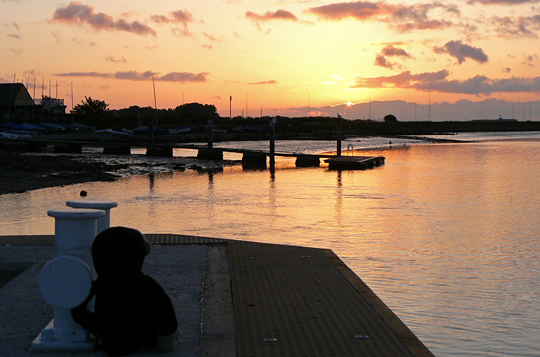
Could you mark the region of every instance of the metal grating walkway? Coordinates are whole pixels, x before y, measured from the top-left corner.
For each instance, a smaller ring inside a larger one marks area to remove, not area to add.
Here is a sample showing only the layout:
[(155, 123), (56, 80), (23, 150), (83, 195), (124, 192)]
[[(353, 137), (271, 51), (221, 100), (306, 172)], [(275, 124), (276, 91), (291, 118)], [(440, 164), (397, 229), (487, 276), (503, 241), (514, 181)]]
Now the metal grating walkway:
[[(144, 234), (153, 245), (168, 245), (191, 244), (222, 244), (227, 242), (227, 240), (212, 238), (194, 236), (171, 234)], [(39, 246), (54, 245), (54, 235), (23, 235), (19, 236), (0, 236), (0, 246)]]
[[(233, 300), (237, 337), (238, 356), (412, 356), (410, 352), (391, 329), (329, 258), (333, 256), (338, 259), (331, 251), (318, 249), (245, 242), (229, 241), (229, 252)], [(432, 354), (424, 347), (426, 356)]]

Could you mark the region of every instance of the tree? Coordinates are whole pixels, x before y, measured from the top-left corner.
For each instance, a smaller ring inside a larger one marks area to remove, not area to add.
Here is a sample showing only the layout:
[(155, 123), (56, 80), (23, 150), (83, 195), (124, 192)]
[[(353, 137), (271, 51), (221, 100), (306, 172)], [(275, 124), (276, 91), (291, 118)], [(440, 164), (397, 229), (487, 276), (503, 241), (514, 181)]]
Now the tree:
[(85, 100), (81, 101), (81, 104), (77, 104), (71, 111), (71, 113), (92, 118), (92, 119), (96, 119), (101, 117), (107, 113), (109, 104), (104, 101), (94, 99), (85, 96)]
[(384, 122), (397, 122), (397, 120), (396, 116), (395, 116), (391, 114), (384, 116)]
[(198, 103), (188, 103), (180, 106), (176, 107), (175, 112), (178, 117), (186, 124), (205, 125), (209, 119), (213, 119), (215, 124), (220, 118), (214, 105), (205, 105)]

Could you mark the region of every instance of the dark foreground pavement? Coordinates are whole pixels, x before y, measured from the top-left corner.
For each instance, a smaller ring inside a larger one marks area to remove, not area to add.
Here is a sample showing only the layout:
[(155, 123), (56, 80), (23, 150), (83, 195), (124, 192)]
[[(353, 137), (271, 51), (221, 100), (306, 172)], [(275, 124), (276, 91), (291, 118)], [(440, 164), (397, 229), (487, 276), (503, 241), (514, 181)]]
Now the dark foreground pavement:
[[(136, 355), (183, 356), (433, 356), (430, 352), (384, 303), (330, 250), (175, 235), (146, 234), (154, 246), (143, 267), (145, 273), (155, 278), (164, 288), (173, 301), (182, 333), (177, 353), (163, 354), (148, 350)], [(34, 339), (52, 318), (52, 309), (39, 294), (37, 279), (41, 268), (54, 257), (53, 236), (0, 236), (0, 356), (57, 356), (57, 353), (33, 353), (28, 350)], [(104, 355), (103, 350), (91, 353), (78, 353), (73, 355)]]

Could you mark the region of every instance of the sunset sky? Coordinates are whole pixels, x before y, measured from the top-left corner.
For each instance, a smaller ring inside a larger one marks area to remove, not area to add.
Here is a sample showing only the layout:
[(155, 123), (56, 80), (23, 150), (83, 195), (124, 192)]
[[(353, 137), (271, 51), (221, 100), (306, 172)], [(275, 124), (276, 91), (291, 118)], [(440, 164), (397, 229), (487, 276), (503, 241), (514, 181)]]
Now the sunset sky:
[(0, 35), (0, 83), (29, 82), (29, 93), (40, 99), (42, 93), (63, 99), (70, 110), (72, 105), (71, 90), (73, 85), (73, 102), (78, 105), (85, 96), (106, 101), (112, 110), (132, 106), (154, 106), (152, 73), (154, 77), (158, 108), (173, 108), (184, 103), (195, 102), (215, 105), (222, 116), (229, 116), (229, 103), (232, 95), (232, 115), (279, 115), (302, 116), (327, 114), (323, 109), (352, 103), (349, 108), (367, 103), (399, 100), (424, 106), (437, 103), (490, 102), (485, 99), (497, 99), (516, 104), (522, 112), (533, 112), (533, 120), (539, 115), (540, 107), (527, 108), (525, 103), (540, 101), (540, 0), (486, 0), (428, 1), (404, 0), (339, 2), (310, 0), (286, 1), (223, 0), (197, 1), (150, 1), (102, 0), (71, 2), (44, 0), (1, 0)]

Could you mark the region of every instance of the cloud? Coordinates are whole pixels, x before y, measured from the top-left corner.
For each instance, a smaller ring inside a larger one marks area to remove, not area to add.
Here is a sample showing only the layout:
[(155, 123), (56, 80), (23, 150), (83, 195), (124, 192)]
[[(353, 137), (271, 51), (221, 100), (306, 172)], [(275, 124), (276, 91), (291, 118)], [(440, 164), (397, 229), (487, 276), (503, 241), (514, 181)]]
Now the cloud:
[(105, 56), (105, 60), (110, 62), (117, 63), (125, 63), (127, 62), (125, 58), (123, 57), (120, 59), (113, 58), (115, 57), (111, 55), (106, 57)]
[(7, 36), (13, 38), (17, 39), (21, 39), (21, 36), (18, 34), (7, 34)]
[(14, 22), (11, 22), (10, 26), (11, 25), (16, 28), (17, 31), (21, 30), (20, 29), (18, 24)]
[(411, 58), (411, 55), (409, 54), (404, 50), (400, 48), (397, 48), (390, 44), (391, 45), (388, 45), (382, 49), (381, 54), (385, 56), (395, 56), (400, 57)]
[(445, 70), (437, 72), (429, 72), (417, 74), (412, 74), (409, 70), (394, 76), (389, 76), (366, 78), (357, 78), (354, 85), (350, 88), (399, 88), (414, 89), (424, 91), (436, 91), (446, 93), (468, 94), (475, 95), (489, 95), (493, 93), (510, 93), (523, 92), (536, 93), (540, 91), (540, 77), (514, 77), (507, 79), (492, 79), (482, 75), (478, 75), (472, 78), (461, 80), (448, 80), (449, 72)]
[(459, 64), (463, 63), (467, 58), (473, 59), (475, 61), (479, 63), (484, 63), (488, 62), (488, 57), (481, 48), (477, 48), (466, 44), (463, 44), (461, 40), (455, 41), (451, 41), (447, 42), (444, 46), (440, 47), (435, 46), (433, 49), (434, 52), (439, 54), (446, 53), (453, 57), (457, 59)]
[(397, 62), (393, 62), (389, 61), (386, 57), (393, 57), (412, 58), (412, 56), (402, 49), (394, 47), (391, 43), (382, 49), (381, 53), (377, 54), (374, 64), (381, 67), (389, 69), (400, 69), (404, 66)]
[(522, 63), (523, 64), (529, 67), (535, 67), (535, 63), (534, 62), (540, 57), (536, 54), (531, 54), (533, 55), (524, 55)]
[(100, 12), (95, 14), (94, 7), (73, 1), (66, 7), (60, 7), (55, 10), (52, 21), (61, 23), (81, 25), (82, 26), (87, 25), (98, 31), (104, 30), (109, 31), (124, 31), (141, 35), (151, 35), (156, 36), (156, 32), (150, 27), (137, 21), (129, 22), (123, 19), (114, 20), (111, 16)]
[(284, 10), (278, 10), (275, 12), (266, 12), (265, 14), (261, 15), (255, 13), (250, 11), (246, 11), (245, 16), (248, 19), (252, 20), (256, 22), (263, 22), (273, 20), (283, 20), (296, 22), (300, 20), (296, 16), (288, 11)]
[(381, 54), (377, 54), (374, 64), (381, 67), (389, 69), (402, 68), (402, 65), (396, 62), (391, 62), (386, 59), (386, 57)]
[(55, 39), (56, 43), (61, 44), (61, 37), (59, 32), (56, 31), (52, 33), (52, 35)]
[(416, 83), (420, 83), (438, 81), (445, 79), (450, 73), (446, 70), (442, 70), (437, 72), (428, 72), (417, 74), (413, 74), (409, 71), (405, 71), (395, 76), (386, 76), (366, 78), (359, 77), (355, 80), (355, 84), (350, 87), (353, 88), (410, 88)]
[(437, 91), (448, 93), (466, 94), (485, 95), (489, 95), (493, 93), (506, 93), (527, 92), (536, 93), (540, 91), (540, 77), (529, 78), (525, 77), (513, 77), (509, 79), (491, 79), (485, 76), (479, 75), (469, 79), (461, 80), (443, 81), (425, 84), (419, 84), (418, 89)]
[(183, 72), (171, 72), (163, 76), (156, 77), (156, 80), (162, 81), (177, 82), (183, 83), (186, 82), (206, 82), (209, 72), (202, 72), (197, 74), (193, 73)]
[[(119, 71), (114, 73), (92, 72), (81, 72), (59, 73), (55, 74), (56, 76), (67, 77), (90, 77), (99, 78), (116, 79), (137, 81), (152, 80), (152, 72), (150, 71), (141, 72), (133, 71)], [(194, 73), (182, 72), (171, 72), (161, 76), (156, 74), (153, 78), (157, 81), (180, 82), (180, 83), (191, 82), (206, 82), (209, 72)]]
[(191, 33), (188, 28), (189, 24), (194, 22), (193, 15), (187, 10), (175, 10), (177, 11), (169, 12), (168, 16), (162, 15), (153, 15), (149, 18), (154, 22), (160, 24), (176, 24), (181, 26), (171, 29), (174, 35), (181, 37), (193, 37)]
[(272, 31), (269, 29), (265, 31), (261, 28), (261, 23), (271, 21), (276, 20), (307, 23), (301, 21), (292, 13), (286, 10), (278, 10), (275, 12), (267, 12), (264, 14), (257, 14), (253, 12), (249, 11), (245, 11), (245, 18), (251, 20), (257, 28), (260, 31), (266, 34), (270, 33)]
[(511, 68), (507, 67), (506, 67), (501, 70), (505, 73), (509, 73), (511, 72)]
[(495, 27), (495, 31), (499, 37), (508, 39), (515, 38), (538, 38), (538, 36), (533, 30), (539, 31), (540, 27), (540, 15), (534, 15), (536, 16), (524, 17), (511, 17), (507, 16), (503, 17), (492, 17), (491, 22)]
[(182, 27), (184, 28), (176, 27), (170, 30), (172, 31), (174, 35), (181, 37), (193, 37), (193, 36), (186, 26)]
[(222, 42), (222, 39), (219, 39), (212, 35), (208, 34), (205, 32), (203, 32), (203, 35), (208, 39), (213, 42)]
[(453, 26), (453, 23), (445, 19), (447, 16), (441, 19), (434, 19), (429, 16), (430, 11), (439, 9), (448, 15), (459, 15), (460, 12), (455, 5), (448, 5), (437, 2), (429, 4), (415, 4), (410, 6), (401, 4), (389, 4), (383, 1), (373, 2), (356, 1), (356, 2), (346, 2), (332, 4), (310, 8), (305, 12), (318, 16), (319, 19), (330, 21), (339, 21), (350, 18), (360, 21), (377, 21), (387, 23), (391, 28), (395, 28), (399, 33), (409, 32), (413, 30), (441, 29)]
[(267, 80), (269, 81), (264, 81), (248, 83), (248, 85), (275, 85), (279, 84), (279, 82), (275, 80)]
[(20, 49), (10, 48), (10, 52), (14, 53), (16, 56), (21, 57), (24, 53), (23, 49)]
[(193, 22), (193, 15), (189, 11), (185, 10), (178, 10), (169, 13), (169, 16), (161, 15), (151, 15), (150, 19), (154, 22), (159, 23), (178, 23), (186, 25)]
[(366, 20), (386, 12), (381, 3), (363, 2), (359, 2), (339, 3), (320, 6), (321, 7), (314, 7), (306, 11), (308, 12), (317, 15), (320, 19), (338, 21), (347, 18), (353, 18), (357, 20)]
[(536, 3), (539, 1), (535, 0), (468, 0), (467, 3), (469, 4), (473, 4), (478, 3), (486, 5), (516, 5), (530, 3)]

